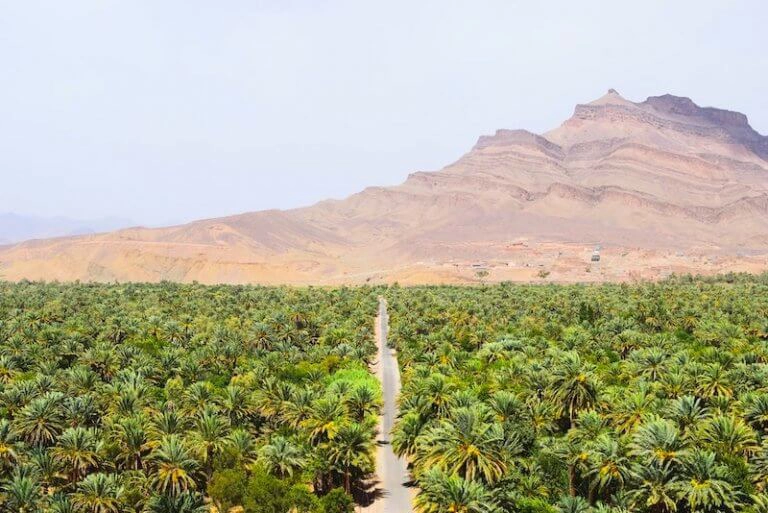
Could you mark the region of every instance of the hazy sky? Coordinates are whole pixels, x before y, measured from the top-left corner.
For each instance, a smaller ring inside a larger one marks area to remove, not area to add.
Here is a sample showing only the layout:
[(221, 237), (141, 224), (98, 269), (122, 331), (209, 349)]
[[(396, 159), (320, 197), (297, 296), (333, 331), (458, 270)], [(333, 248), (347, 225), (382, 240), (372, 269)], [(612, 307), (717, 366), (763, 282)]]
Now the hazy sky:
[(143, 223), (160, 223), (263, 209), (299, 206), (329, 197), (343, 197), (368, 185), (400, 183), (410, 171), (439, 169), (467, 151), (480, 135), (501, 128), (526, 128), (538, 132), (554, 127), (572, 114), (574, 104), (598, 98), (611, 86), (634, 101), (666, 92), (688, 96), (698, 103), (745, 112), (756, 130), (768, 134), (768, 3), (764, 1), (482, 1), (364, 1), (28, 0), (0, 0), (0, 211), (79, 217), (121, 216)]

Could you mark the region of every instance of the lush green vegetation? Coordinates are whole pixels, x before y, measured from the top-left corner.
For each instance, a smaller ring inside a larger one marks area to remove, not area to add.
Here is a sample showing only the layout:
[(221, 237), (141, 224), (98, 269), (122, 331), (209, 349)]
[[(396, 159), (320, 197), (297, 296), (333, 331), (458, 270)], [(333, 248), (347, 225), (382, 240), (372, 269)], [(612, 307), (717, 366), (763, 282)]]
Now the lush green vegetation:
[(376, 354), (372, 329), (378, 294), (389, 297), (392, 342), (397, 345), (403, 374), (400, 417), (392, 437), (393, 449), (409, 458), (419, 493), (416, 506), (422, 513), (723, 512), (768, 513), (768, 278), (732, 276), (720, 279), (679, 278), (656, 284), (583, 286), (523, 286), (314, 289), (174, 285), (0, 284), (0, 511), (62, 513), (189, 513), (240, 508), (246, 513), (347, 513), (363, 498), (373, 464), (374, 434), (381, 393), (367, 366)]
[(506, 284), (494, 287), (390, 289), (391, 341), (397, 345), (404, 380), (400, 418), (391, 440), (396, 451), (409, 457), (420, 492), (417, 505), (422, 513), (463, 512), (707, 512), (768, 512), (768, 279), (733, 276), (723, 279), (675, 279), (657, 284), (585, 286), (518, 286)]
[(0, 284), (0, 512), (93, 513), (132, 512), (189, 513), (240, 506), (247, 512), (341, 513), (351, 511), (349, 492), (355, 492), (362, 478), (372, 470), (372, 449), (380, 392), (366, 365), (376, 352), (372, 330), (377, 301), (375, 292), (368, 288), (335, 290), (179, 285), (70, 285)]

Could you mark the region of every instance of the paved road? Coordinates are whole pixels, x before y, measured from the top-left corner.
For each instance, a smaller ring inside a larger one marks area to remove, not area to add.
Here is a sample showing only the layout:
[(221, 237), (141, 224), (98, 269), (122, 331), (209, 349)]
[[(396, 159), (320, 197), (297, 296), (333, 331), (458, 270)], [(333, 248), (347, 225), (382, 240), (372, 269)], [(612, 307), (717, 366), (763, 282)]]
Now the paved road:
[(415, 494), (414, 489), (404, 486), (410, 479), (406, 460), (395, 455), (389, 442), (391, 431), (397, 416), (397, 400), (400, 390), (400, 376), (395, 352), (387, 347), (388, 321), (387, 307), (385, 299), (380, 299), (377, 327), (378, 362), (375, 369), (382, 385), (384, 403), (379, 428), (379, 441), (376, 457), (376, 471), (378, 482), (376, 486), (380, 495), (371, 506), (363, 509), (366, 513), (409, 513), (413, 511), (412, 502)]

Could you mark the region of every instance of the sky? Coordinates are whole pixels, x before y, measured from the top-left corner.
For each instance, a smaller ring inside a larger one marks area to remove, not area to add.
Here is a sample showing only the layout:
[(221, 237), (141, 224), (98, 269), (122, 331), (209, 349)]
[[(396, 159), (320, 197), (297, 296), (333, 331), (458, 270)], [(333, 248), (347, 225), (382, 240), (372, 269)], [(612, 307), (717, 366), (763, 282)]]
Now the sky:
[(143, 225), (159, 225), (256, 210), (304, 206), (326, 198), (342, 198), (367, 186), (400, 184), (410, 172), (441, 169), (470, 149), (479, 136), (503, 128), (525, 128), (539, 133), (555, 127), (571, 115), (575, 104), (591, 101), (613, 87), (633, 102), (664, 93), (691, 97), (696, 103), (744, 112), (756, 130), (768, 134), (768, 1), (516, 1), (421, 1), (161, 0), (0, 0), (0, 212), (81, 218), (121, 217)]

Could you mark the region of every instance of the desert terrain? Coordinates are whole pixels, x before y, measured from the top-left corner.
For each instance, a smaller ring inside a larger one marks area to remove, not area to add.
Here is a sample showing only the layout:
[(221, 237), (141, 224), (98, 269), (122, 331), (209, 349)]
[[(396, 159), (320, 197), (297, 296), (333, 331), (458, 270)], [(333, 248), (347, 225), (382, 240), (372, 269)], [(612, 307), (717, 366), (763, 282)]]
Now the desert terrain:
[(493, 135), (481, 136), (473, 148), (459, 160), (438, 171), (412, 173), (403, 184), (393, 187), (370, 187), (343, 200), (326, 200), (304, 208), (255, 212), (158, 229), (132, 228), (102, 234), (29, 241), (0, 248), (0, 278), (8, 280), (155, 281), (167, 280), (209, 283), (311, 284), (399, 283), (403, 284), (514, 281), (599, 282), (663, 278), (673, 273), (711, 274), (732, 271), (760, 272), (768, 268), (768, 139), (751, 128), (744, 114), (698, 105), (688, 98), (664, 95), (633, 103), (612, 90), (597, 100), (576, 107), (573, 116), (548, 133), (536, 134), (523, 130), (499, 130)]

